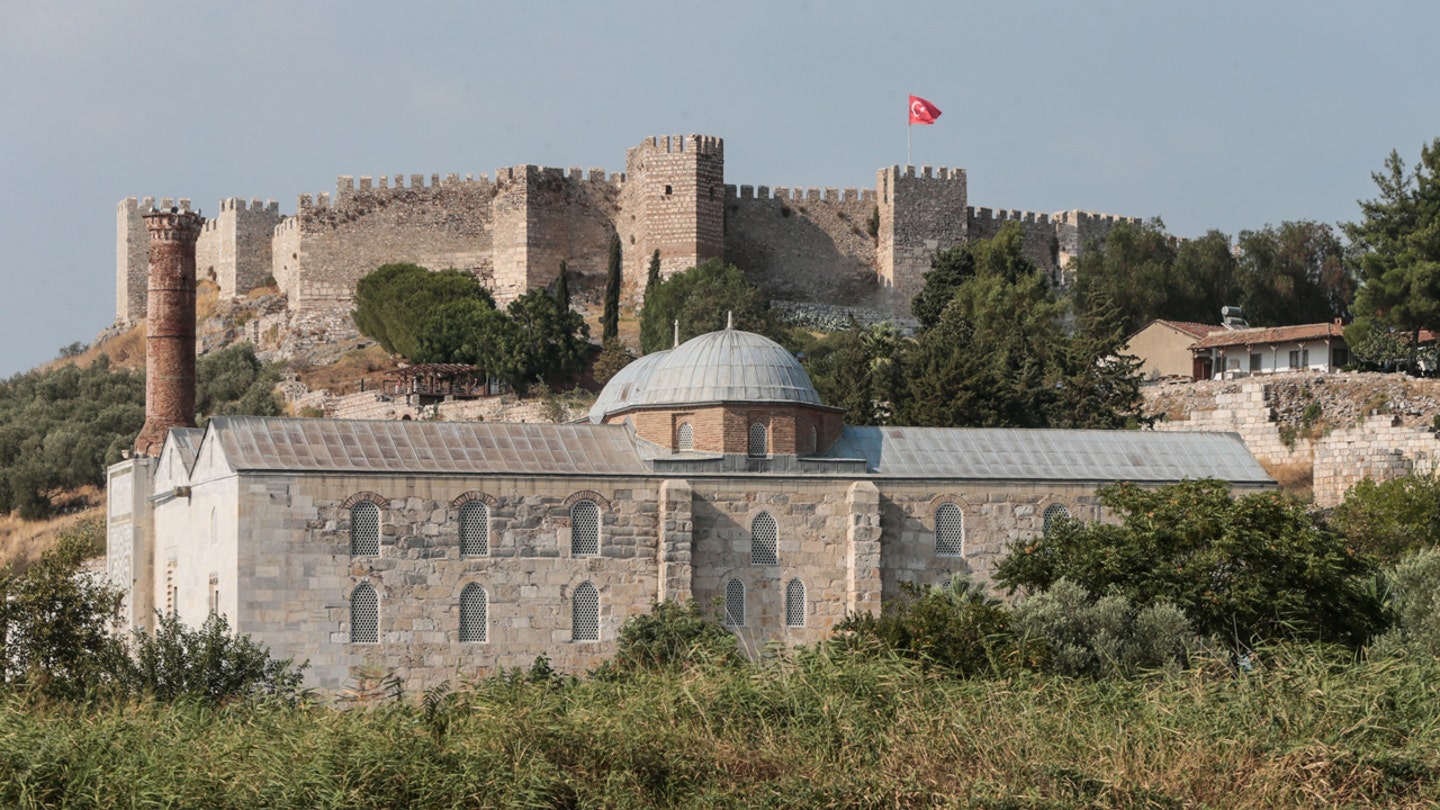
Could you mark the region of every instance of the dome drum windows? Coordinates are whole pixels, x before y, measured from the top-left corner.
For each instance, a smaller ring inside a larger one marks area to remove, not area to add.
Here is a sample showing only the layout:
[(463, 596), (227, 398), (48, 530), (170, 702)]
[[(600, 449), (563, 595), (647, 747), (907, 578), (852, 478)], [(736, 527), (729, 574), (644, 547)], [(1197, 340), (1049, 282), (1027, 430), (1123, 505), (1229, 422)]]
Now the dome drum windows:
[(754, 458), (762, 458), (768, 456), (768, 429), (766, 423), (757, 421), (750, 424), (748, 431), (747, 450), (747, 456)]
[(947, 502), (937, 506), (934, 515), (934, 532), (935, 552), (937, 556), (964, 556), (963, 512), (956, 504)]
[(694, 433), (692, 424), (689, 422), (683, 422), (678, 425), (676, 432), (676, 450), (684, 452), (693, 450), (694, 446)]

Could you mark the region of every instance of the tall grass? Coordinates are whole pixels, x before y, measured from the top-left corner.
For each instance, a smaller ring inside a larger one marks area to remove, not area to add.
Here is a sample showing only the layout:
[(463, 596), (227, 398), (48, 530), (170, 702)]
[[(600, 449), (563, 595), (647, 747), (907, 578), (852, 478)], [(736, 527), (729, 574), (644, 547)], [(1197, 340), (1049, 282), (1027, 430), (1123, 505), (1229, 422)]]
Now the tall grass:
[(1116, 808), (1429, 807), (1440, 801), (1440, 665), (1430, 658), (1340, 664), (1325, 650), (1291, 647), (1270, 651), (1253, 673), (1238, 673), (1220, 663), (1139, 679), (1071, 680), (1031, 674), (965, 681), (938, 676), (902, 660), (805, 651), (783, 661), (556, 682), (496, 678), (413, 699), (349, 709), (246, 704), (223, 707), (147, 704), (77, 707), (10, 695), (0, 705), (0, 804), (7, 807), (420, 808), (505, 807), (835, 807)]

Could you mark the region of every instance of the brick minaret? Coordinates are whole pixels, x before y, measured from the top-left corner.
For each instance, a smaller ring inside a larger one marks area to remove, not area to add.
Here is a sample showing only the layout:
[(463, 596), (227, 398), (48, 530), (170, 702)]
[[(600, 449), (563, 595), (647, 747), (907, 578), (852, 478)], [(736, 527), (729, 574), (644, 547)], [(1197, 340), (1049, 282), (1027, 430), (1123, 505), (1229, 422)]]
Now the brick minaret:
[(199, 214), (172, 208), (167, 211), (153, 211), (143, 217), (149, 234), (146, 365), (146, 421), (134, 444), (137, 454), (157, 456), (170, 427), (194, 427), (196, 388), (196, 243), (205, 220)]

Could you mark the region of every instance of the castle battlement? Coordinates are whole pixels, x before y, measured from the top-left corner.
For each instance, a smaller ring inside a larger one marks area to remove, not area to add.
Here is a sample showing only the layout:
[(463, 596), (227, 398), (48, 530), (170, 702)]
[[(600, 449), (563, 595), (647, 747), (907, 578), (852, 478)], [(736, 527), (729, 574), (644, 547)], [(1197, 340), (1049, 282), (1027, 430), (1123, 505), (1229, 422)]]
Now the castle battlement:
[(723, 139), (719, 137), (694, 134), (665, 136), (661, 135), (649, 137), (630, 151), (635, 152), (690, 153), (723, 158)]
[(925, 179), (930, 180), (965, 181), (966, 177), (964, 169), (941, 166), (937, 168), (929, 165), (916, 166), (912, 165), (901, 166), (897, 164), (882, 170), (888, 177), (894, 179)]
[(250, 198), (247, 203), (244, 198), (236, 197), (221, 199), (219, 207), (221, 212), (232, 211), (247, 211), (261, 213), (279, 214), (279, 209), (278, 201), (271, 199), (262, 202), (259, 198)]
[(859, 189), (852, 187), (840, 189), (831, 187), (822, 189), (817, 187), (777, 187), (759, 186), (726, 184), (725, 189), (725, 199), (752, 199), (800, 202), (814, 202), (818, 201), (831, 203), (848, 202), (874, 202), (876, 198), (875, 189)]
[(1142, 224), (1142, 218), (1092, 212), (1079, 209), (1073, 209), (1068, 211), (1058, 212), (1051, 215), (1058, 224), (1092, 225), (1112, 227), (1123, 223), (1134, 225)]
[(991, 220), (999, 222), (1013, 221), (1029, 224), (1037, 224), (1046, 225), (1050, 224), (1051, 217), (1050, 213), (1000, 209), (993, 210), (985, 207), (966, 207), (967, 217), (973, 220)]

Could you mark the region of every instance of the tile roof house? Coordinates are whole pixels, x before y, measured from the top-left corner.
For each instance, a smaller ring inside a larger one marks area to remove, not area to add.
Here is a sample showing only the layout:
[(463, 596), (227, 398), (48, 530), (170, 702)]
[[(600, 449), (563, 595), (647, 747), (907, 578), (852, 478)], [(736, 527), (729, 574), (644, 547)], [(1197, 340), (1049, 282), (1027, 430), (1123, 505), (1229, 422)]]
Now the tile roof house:
[(1273, 327), (1230, 329), (1211, 333), (1195, 341), (1190, 350), (1194, 357), (1195, 379), (1229, 379), (1254, 375), (1294, 371), (1315, 372), (1336, 372), (1350, 362), (1349, 350), (1345, 342), (1341, 322), (1333, 322)]
[(1139, 372), (1148, 379), (1164, 377), (1189, 377), (1194, 375), (1193, 355), (1189, 349), (1196, 341), (1215, 331), (1222, 331), (1226, 328), (1220, 325), (1158, 319), (1151, 322), (1128, 338), (1122, 353), (1139, 357), (1142, 362)]

